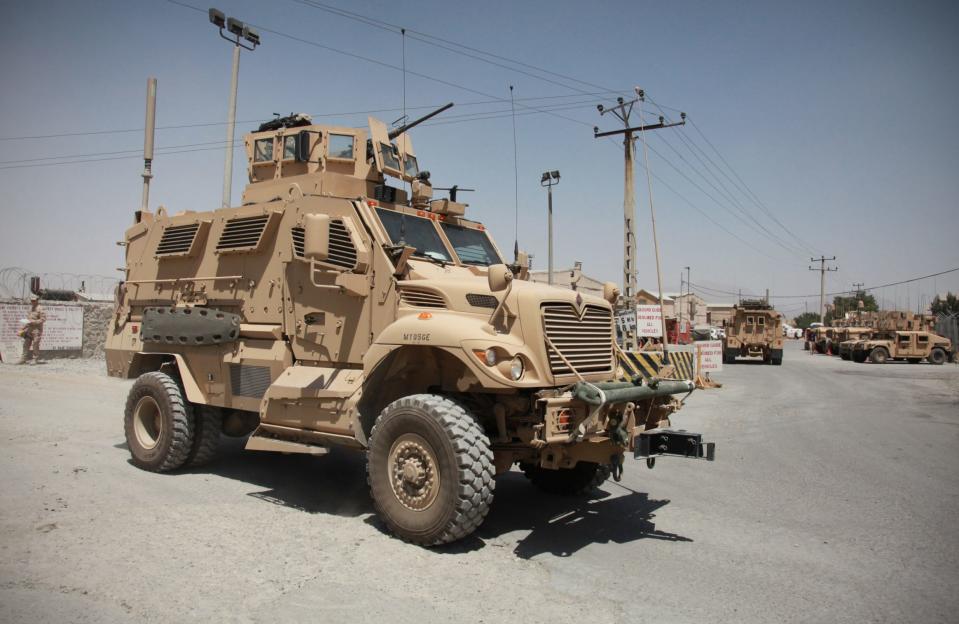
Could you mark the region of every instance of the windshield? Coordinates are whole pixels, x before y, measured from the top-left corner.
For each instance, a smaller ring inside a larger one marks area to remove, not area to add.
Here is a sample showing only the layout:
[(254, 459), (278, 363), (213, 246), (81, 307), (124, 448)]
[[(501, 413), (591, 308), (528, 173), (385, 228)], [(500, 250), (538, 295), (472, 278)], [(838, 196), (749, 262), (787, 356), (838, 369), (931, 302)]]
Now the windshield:
[(442, 227), (454, 250), (463, 264), (488, 266), (502, 261), (485, 232), (447, 223), (442, 223)]
[(416, 249), (415, 255), (428, 256), (448, 262), (451, 261), (448, 250), (442, 241), (431, 220), (402, 213), (382, 208), (377, 208), (377, 213), (394, 245), (403, 243)]

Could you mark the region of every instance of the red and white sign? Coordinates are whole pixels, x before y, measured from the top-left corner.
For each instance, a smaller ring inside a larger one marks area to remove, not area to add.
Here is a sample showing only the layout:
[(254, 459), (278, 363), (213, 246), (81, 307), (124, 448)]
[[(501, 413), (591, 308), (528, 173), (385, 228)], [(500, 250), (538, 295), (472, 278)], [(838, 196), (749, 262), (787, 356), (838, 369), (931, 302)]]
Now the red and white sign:
[(722, 370), (722, 341), (697, 341), (693, 343), (696, 351), (696, 359), (698, 367), (697, 373), (701, 374), (718, 372)]
[(660, 305), (637, 305), (636, 310), (637, 322), (636, 320), (637, 336), (644, 337), (662, 337), (662, 311)]
[[(57, 350), (78, 350), (82, 349), (83, 327), (83, 310), (81, 306), (72, 305), (64, 306), (50, 306), (41, 304), (47, 319), (44, 326), (39, 349), (44, 351)], [(21, 357), (23, 341), (17, 334), (22, 327), (30, 309), (30, 304), (6, 304), (0, 304), (0, 354), (4, 362), (16, 361)]]

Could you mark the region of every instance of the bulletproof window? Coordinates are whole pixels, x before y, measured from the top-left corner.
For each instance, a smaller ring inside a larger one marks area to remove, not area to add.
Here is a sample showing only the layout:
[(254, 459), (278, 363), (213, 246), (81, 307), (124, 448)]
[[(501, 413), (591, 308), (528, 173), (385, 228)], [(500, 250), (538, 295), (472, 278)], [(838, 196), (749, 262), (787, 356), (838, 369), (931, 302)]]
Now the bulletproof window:
[(396, 170), (400, 170), (400, 166), (397, 154), (394, 146), (390, 144), (380, 143), (380, 151), (383, 164), (385, 168)]
[(921, 335), (917, 336), (917, 341), (920, 346), (925, 346), (929, 341), (929, 337), (925, 335)]
[(273, 161), (273, 138), (257, 139), (254, 144), (254, 162), (269, 162)]
[(328, 136), (328, 158), (351, 160), (354, 158), (354, 136), (330, 133)]
[(296, 158), (298, 137), (295, 135), (284, 136), (283, 143), (283, 160), (293, 160)]
[(395, 211), (377, 207), (377, 213), (393, 244), (403, 243), (416, 249), (414, 256), (428, 256), (445, 261), (450, 261), (449, 253), (438, 233), (432, 220), (405, 214)]
[(419, 173), (417, 161), (415, 156), (407, 154), (404, 158), (404, 173), (408, 176), (412, 177), (416, 177)]
[(757, 324), (760, 326), (764, 326), (765, 324), (765, 317), (760, 316), (758, 317), (757, 318)]
[(460, 260), (464, 264), (486, 266), (502, 262), (500, 258), (485, 232), (443, 222), (442, 228)]

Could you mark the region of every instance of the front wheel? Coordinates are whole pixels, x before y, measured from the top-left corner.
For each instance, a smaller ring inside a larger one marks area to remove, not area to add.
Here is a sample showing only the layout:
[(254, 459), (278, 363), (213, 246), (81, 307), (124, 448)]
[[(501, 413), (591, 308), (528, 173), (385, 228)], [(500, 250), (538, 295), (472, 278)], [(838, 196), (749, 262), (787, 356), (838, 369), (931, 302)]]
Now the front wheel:
[(399, 399), (386, 407), (379, 416), (371, 432), (367, 466), (368, 480), (375, 508), (391, 532), (407, 541), (426, 546), (448, 543), (470, 535), (485, 519), (493, 498), (495, 468), (488, 439), (477, 421), (458, 403), (438, 395), (420, 394)]
[(930, 353), (927, 359), (928, 359), (929, 363), (936, 365), (942, 365), (947, 359), (946, 353), (942, 349), (934, 348)]
[(169, 375), (159, 372), (150, 372), (142, 375), (134, 382), (127, 399), (124, 418), (124, 432), (134, 465), (147, 471), (160, 472), (174, 470), (182, 466), (190, 456), (194, 441), (194, 421), (189, 404), (184, 398), (179, 384)]
[(889, 357), (889, 353), (885, 348), (881, 347), (876, 347), (870, 354), (869, 358), (872, 363), (879, 364), (883, 364), (887, 361)]
[(547, 469), (531, 464), (521, 463), (520, 467), (528, 479), (538, 488), (547, 493), (563, 496), (582, 496), (590, 493), (604, 483), (611, 474), (611, 467), (607, 465), (581, 461), (571, 468)]

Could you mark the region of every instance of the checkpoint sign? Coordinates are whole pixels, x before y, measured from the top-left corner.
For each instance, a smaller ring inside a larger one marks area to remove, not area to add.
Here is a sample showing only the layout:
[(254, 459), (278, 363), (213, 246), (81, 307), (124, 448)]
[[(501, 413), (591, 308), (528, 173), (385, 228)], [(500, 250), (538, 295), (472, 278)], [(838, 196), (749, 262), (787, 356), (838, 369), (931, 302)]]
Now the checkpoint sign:
[(636, 308), (636, 317), (637, 335), (643, 337), (662, 337), (662, 311), (660, 305), (638, 305)]
[(694, 344), (696, 351), (696, 357), (699, 368), (697, 372), (699, 374), (719, 372), (722, 370), (722, 341), (696, 341)]
[[(44, 305), (40, 302), (47, 316), (40, 344), (41, 351), (66, 350), (80, 350), (82, 346), (83, 326), (83, 310), (81, 306), (71, 305), (56, 306)], [(0, 304), (0, 356), (6, 363), (20, 358), (23, 340), (17, 334), (30, 309), (29, 304)]]

